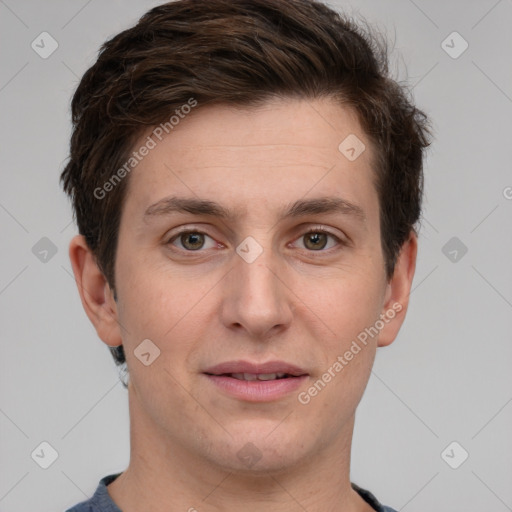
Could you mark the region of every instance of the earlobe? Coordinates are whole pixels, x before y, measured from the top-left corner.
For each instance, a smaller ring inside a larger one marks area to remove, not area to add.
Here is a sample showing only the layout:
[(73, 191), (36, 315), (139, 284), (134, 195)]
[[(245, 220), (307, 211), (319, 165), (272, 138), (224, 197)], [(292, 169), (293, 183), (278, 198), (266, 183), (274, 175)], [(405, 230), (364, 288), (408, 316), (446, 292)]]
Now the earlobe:
[(96, 259), (83, 236), (78, 234), (71, 241), (69, 247), (69, 255), (73, 271), (83, 307), (89, 319), (94, 326), (101, 340), (110, 346), (117, 346), (122, 344), (121, 334), (117, 316), (117, 308), (112, 291), (103, 273), (97, 264)]
[(411, 232), (409, 239), (404, 243), (398, 256), (393, 275), (387, 285), (382, 315), (386, 316), (384, 320), (385, 324), (379, 335), (378, 347), (389, 346), (395, 339), (404, 321), (409, 302), (409, 297), (414, 276), (416, 264), (417, 252), (417, 237), (415, 233)]

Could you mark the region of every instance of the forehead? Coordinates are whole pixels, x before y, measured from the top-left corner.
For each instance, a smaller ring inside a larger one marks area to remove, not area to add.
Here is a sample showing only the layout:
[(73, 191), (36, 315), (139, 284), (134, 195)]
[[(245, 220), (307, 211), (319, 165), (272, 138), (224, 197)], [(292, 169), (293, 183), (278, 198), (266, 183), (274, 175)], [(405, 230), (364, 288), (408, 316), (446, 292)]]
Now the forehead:
[[(353, 111), (330, 100), (305, 100), (287, 99), (270, 101), (259, 107), (239, 108), (222, 105), (198, 107), (159, 139), (152, 128), (141, 137), (135, 149), (150, 138), (155, 142), (154, 146), (132, 171), (125, 206), (140, 213), (167, 195), (214, 199), (218, 202), (228, 201), (233, 210), (247, 211), (249, 205), (274, 206), (292, 203), (300, 197), (339, 195), (353, 203), (364, 202), (364, 195), (373, 192), (375, 198), (372, 167), (373, 157), (372, 148)], [(360, 154), (356, 159), (347, 158), (347, 142)], [(355, 147), (353, 141), (365, 145)]]

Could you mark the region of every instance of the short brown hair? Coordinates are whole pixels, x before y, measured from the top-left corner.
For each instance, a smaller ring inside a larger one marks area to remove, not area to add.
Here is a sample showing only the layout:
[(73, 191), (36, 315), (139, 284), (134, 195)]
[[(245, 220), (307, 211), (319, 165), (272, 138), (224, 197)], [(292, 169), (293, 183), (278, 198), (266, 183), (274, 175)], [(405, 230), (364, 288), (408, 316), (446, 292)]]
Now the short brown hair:
[[(144, 14), (135, 26), (122, 32), (103, 44), (96, 62), (84, 75), (72, 99), (73, 130), (70, 147), (70, 158), (61, 176), (64, 189), (71, 197), (79, 232), (84, 236), (111, 288), (115, 291), (114, 266), (120, 219), (128, 178), (119, 181), (104, 197), (98, 198), (97, 190), (107, 182), (127, 159), (137, 138), (148, 129), (166, 121), (172, 113), (193, 98), (199, 108), (206, 103), (248, 106), (260, 104), (274, 96), (305, 98), (330, 97), (354, 109), (377, 154), (375, 182), (380, 204), (381, 239), (387, 277), (391, 278), (400, 249), (409, 236), (420, 216), (423, 184), (423, 156), (430, 134), (426, 115), (414, 106), (407, 89), (389, 77), (386, 43), (364, 24), (357, 24), (323, 4), (313, 0), (178, 0), (154, 8)], [(113, 354), (117, 364), (126, 361), (120, 346)]]

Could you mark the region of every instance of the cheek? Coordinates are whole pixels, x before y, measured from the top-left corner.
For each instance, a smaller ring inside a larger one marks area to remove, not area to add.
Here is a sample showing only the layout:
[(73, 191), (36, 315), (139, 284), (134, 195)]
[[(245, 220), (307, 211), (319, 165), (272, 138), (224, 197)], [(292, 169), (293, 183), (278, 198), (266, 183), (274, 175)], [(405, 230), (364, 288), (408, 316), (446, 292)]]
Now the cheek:
[(187, 283), (178, 275), (173, 275), (168, 269), (162, 268), (161, 264), (149, 261), (139, 261), (135, 260), (120, 262), (118, 269), (118, 278), (121, 303), (120, 315), (129, 328), (129, 340), (154, 336), (157, 339), (163, 339), (186, 316), (193, 304), (197, 303), (204, 294), (203, 286), (195, 280), (192, 284), (189, 279)]
[[(375, 356), (378, 337), (369, 329), (379, 318), (382, 306), (382, 298), (384, 291), (382, 278), (375, 273), (368, 271), (348, 275), (344, 278), (337, 277), (339, 284), (323, 293), (323, 300), (319, 295), (317, 304), (323, 304), (322, 308), (317, 306), (319, 316), (328, 327), (328, 335), (322, 338), (322, 368), (315, 387), (323, 396), (318, 402), (318, 407), (322, 404), (327, 407), (329, 403), (338, 405), (336, 416), (354, 408), (361, 398), (368, 381)], [(317, 391), (311, 389), (313, 395)]]
[(177, 414), (190, 414), (192, 418), (198, 412), (193, 408), (197, 406), (179, 383), (186, 381), (186, 363), (194, 346), (194, 341), (199, 338), (200, 316), (204, 314), (204, 306), (200, 299), (205, 295), (204, 287), (196, 283), (192, 286), (183, 284), (176, 279), (172, 280), (162, 272), (148, 266), (135, 269), (135, 265), (123, 269), (121, 264), (120, 281), (124, 285), (119, 291), (120, 304), (119, 313), (119, 321), (125, 328), (123, 340), (130, 378), (134, 391), (147, 412), (165, 427), (167, 418)]
[(375, 356), (378, 336), (369, 336), (368, 330), (378, 320), (382, 304), (380, 297), (382, 291), (376, 280), (363, 276), (357, 279), (353, 278), (340, 281), (340, 285), (331, 289), (325, 297), (323, 310), (319, 314), (329, 328), (330, 335), (322, 338), (323, 357), (320, 372), (312, 381), (303, 398), (303, 403), (310, 400), (313, 407), (327, 416), (329, 425), (334, 429), (342, 422), (346, 421), (361, 399), (369, 379)]
[[(197, 280), (173, 275), (167, 270), (145, 266), (143, 270), (136, 271), (133, 264), (131, 269), (126, 268), (125, 279), (120, 295), (119, 320), (125, 328), (123, 339), (129, 370), (134, 380), (138, 380), (140, 385), (150, 390), (160, 386), (171, 387), (177, 392), (176, 383), (188, 378), (185, 374), (192, 365), (191, 362), (207, 335), (206, 327), (212, 327), (218, 315), (211, 302), (211, 291), (216, 281), (209, 279)], [(154, 349), (158, 356), (150, 367), (145, 367), (137, 356), (141, 342), (148, 339), (158, 348)]]
[(363, 269), (352, 268), (345, 273), (333, 275), (331, 279), (318, 284), (314, 287), (310, 286), (304, 301), (324, 322), (334, 337), (342, 342), (346, 342), (378, 319), (383, 303), (385, 288), (385, 282), (381, 276), (367, 267)]

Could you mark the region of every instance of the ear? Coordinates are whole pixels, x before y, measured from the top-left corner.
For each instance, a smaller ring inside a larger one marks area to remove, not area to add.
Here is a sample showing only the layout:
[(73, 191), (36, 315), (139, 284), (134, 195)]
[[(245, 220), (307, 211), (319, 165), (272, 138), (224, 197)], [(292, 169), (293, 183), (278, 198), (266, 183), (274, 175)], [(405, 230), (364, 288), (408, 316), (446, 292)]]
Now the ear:
[(385, 324), (379, 335), (378, 346), (382, 347), (390, 345), (396, 338), (405, 318), (408, 306), (410, 293), (416, 265), (417, 249), (417, 236), (412, 230), (409, 239), (404, 243), (402, 247), (396, 263), (393, 275), (388, 282), (386, 289), (383, 309), (381, 316)]
[(114, 295), (104, 275), (98, 266), (94, 255), (88, 246), (84, 236), (78, 235), (71, 240), (69, 247), (69, 255), (78, 289), (83, 307), (89, 319), (94, 326), (100, 339), (109, 346), (118, 346), (122, 344), (121, 331), (118, 321), (117, 305), (114, 299)]

